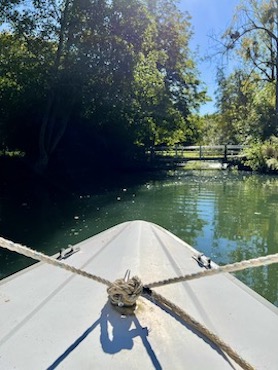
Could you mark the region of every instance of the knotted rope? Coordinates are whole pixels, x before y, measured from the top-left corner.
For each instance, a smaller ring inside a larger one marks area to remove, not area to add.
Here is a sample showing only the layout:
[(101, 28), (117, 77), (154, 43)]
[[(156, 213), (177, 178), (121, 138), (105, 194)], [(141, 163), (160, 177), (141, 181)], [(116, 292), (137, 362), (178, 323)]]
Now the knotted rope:
[(110, 302), (114, 305), (120, 307), (136, 307), (136, 302), (139, 297), (142, 293), (143, 289), (143, 285), (140, 279), (136, 276), (130, 278), (130, 272), (128, 269), (123, 279), (118, 279), (114, 282), (107, 288), (107, 292), (109, 297)]
[(128, 269), (124, 279), (118, 279), (113, 283), (105, 279), (69, 265), (61, 261), (57, 260), (42, 253), (0, 237), (0, 246), (4, 248), (21, 254), (27, 257), (53, 265), (69, 271), (76, 274), (83, 276), (108, 286), (109, 301), (116, 307), (134, 307), (139, 296), (142, 295), (150, 297), (152, 302), (154, 300), (166, 307), (205, 336), (214, 343), (226, 353), (238, 364), (245, 370), (254, 370), (254, 368), (247, 362), (219, 337), (179, 307), (159, 294), (150, 289), (150, 288), (184, 281), (217, 274), (224, 272), (232, 272), (241, 270), (252, 267), (267, 265), (278, 262), (278, 253), (276, 254), (231, 264), (213, 269), (174, 278), (167, 279), (142, 286), (143, 285), (138, 277), (129, 277), (130, 273)]

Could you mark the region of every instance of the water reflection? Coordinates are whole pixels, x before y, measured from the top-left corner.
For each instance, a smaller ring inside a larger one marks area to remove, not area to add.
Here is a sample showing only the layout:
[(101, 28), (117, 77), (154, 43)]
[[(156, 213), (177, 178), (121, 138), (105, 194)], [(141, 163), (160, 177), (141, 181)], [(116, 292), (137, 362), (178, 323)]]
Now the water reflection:
[[(82, 191), (74, 195), (54, 192), (44, 187), (31, 188), (0, 196), (0, 231), (3, 236), (51, 254), (68, 245), (76, 243), (116, 224), (129, 220), (142, 219), (154, 222), (166, 228), (204, 253), (211, 256), (215, 262), (221, 264), (278, 252), (278, 230), (276, 226), (278, 219), (278, 179), (274, 177), (233, 173), (222, 171), (212, 172), (205, 171), (201, 172), (171, 172), (165, 178), (132, 179), (121, 178), (114, 187)], [(278, 306), (278, 266), (271, 266), (237, 273), (238, 277), (254, 289)], [(0, 250), (0, 277), (6, 276), (31, 263), (28, 259)]]

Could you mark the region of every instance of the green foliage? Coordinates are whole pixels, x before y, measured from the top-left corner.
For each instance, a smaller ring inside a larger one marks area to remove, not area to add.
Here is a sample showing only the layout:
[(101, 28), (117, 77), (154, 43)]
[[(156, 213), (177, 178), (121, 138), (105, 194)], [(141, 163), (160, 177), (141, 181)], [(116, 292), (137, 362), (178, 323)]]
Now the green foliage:
[(220, 115), (219, 119), (220, 127), (219, 127), (222, 132), (223, 140), (225, 137), (228, 143), (245, 143), (249, 141), (251, 137), (259, 135), (259, 126), (257, 122), (256, 108), (254, 104), (254, 99), (256, 95), (256, 90), (260, 88), (259, 83), (256, 78), (256, 73), (252, 77), (241, 70), (237, 70), (227, 77), (226, 78), (221, 70), (218, 76), (218, 85), (219, 87), (217, 99), (217, 103)]
[[(47, 73), (47, 68), (42, 68), (41, 63), (31, 51), (29, 51), (27, 45), (20, 40), (14, 35), (10, 33), (0, 33), (0, 58), (1, 62), (0, 77), (0, 126), (2, 137), (5, 140), (3, 144), (11, 149), (19, 149), (25, 152), (33, 153), (35, 144), (34, 137), (38, 132), (36, 118), (39, 114), (44, 100), (45, 80)], [(48, 49), (48, 45), (42, 45), (43, 48)], [(50, 55), (52, 50), (48, 50)]]
[[(47, 166), (49, 159), (66, 142), (62, 139), (70, 140), (73, 132), (78, 132), (80, 139), (84, 137), (84, 131), (95, 142), (102, 142), (106, 150), (108, 146), (123, 152), (129, 151), (132, 145), (146, 146), (152, 144), (194, 140), (195, 122), (189, 118), (205, 98), (198, 79), (188, 46), (191, 34), (189, 16), (181, 13), (173, 0), (115, 0), (111, 1), (105, 0), (16, 0), (0, 2), (0, 19), (4, 22), (0, 37), (1, 46), (0, 91), (0, 127), (6, 146), (23, 150), (30, 156), (37, 159), (38, 166)], [(90, 148), (92, 156), (95, 148)]]
[(223, 36), (225, 43), (226, 50), (232, 50), (239, 55), (251, 75), (255, 71), (257, 75), (257, 79), (263, 81), (265, 86), (268, 84), (275, 85), (274, 94), (274, 112), (271, 119), (276, 121), (276, 127), (272, 130), (271, 134), (277, 134), (278, 124), (278, 66), (277, 62), (278, 48), (278, 35), (277, 31), (278, 17), (278, 4), (276, 0), (262, 0), (258, 1), (250, 0), (242, 0), (241, 4), (238, 8), (237, 14), (235, 14), (231, 27), (228, 28)]
[[(242, 0), (235, 13), (231, 24), (222, 37), (224, 41), (224, 53), (231, 52), (243, 62), (242, 66), (238, 68), (228, 75), (224, 74), (223, 69), (219, 70), (217, 76), (218, 88), (216, 93), (218, 113), (209, 117), (203, 128), (204, 139), (211, 144), (215, 143), (250, 144), (269, 140), (272, 135), (277, 135), (278, 125), (278, 74), (277, 55), (278, 51), (277, 16), (277, 0)], [(260, 155), (255, 162), (260, 164)]]
[(278, 172), (278, 137), (272, 136), (270, 139), (264, 142), (260, 142), (252, 144), (249, 148), (245, 150), (246, 159), (245, 163), (253, 169), (253, 170), (263, 172)]
[(259, 140), (263, 141), (269, 139), (276, 131), (275, 96), (275, 84), (271, 84), (261, 81), (257, 73), (250, 74), (243, 70), (238, 69), (226, 77), (221, 69), (218, 74), (218, 82), (217, 101), (218, 113), (209, 119), (205, 127), (204, 134), (208, 143), (216, 143), (248, 144)]

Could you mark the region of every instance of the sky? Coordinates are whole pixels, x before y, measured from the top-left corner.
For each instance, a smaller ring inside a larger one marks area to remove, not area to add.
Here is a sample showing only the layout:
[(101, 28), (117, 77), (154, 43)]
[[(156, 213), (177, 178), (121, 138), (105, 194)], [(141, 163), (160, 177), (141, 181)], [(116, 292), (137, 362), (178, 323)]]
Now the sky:
[[(198, 55), (203, 58), (205, 56), (213, 53), (215, 49), (215, 42), (212, 38), (212, 35), (219, 35), (224, 32), (226, 28), (230, 25), (236, 6), (240, 4), (240, 0), (181, 0), (179, 5), (182, 11), (188, 11), (192, 18), (191, 22), (194, 34), (190, 43), (191, 49), (194, 51), (198, 50)], [(197, 66), (200, 73), (200, 79), (207, 85), (208, 95), (212, 98), (214, 98), (214, 93), (217, 87), (215, 80), (216, 76), (217, 63), (220, 61), (214, 58), (213, 59), (200, 62), (198, 62)], [(215, 110), (215, 101), (212, 101), (201, 107), (200, 114), (213, 113)], [(231, 61), (227, 67), (227, 68), (231, 68)]]

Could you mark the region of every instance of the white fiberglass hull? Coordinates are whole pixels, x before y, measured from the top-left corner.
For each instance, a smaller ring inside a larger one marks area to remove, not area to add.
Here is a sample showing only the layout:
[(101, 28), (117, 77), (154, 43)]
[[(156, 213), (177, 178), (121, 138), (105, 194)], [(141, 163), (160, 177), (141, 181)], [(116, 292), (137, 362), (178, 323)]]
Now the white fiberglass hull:
[[(214, 370), (239, 369), (240, 367), (211, 342), (180, 320), (145, 298), (140, 297), (135, 315), (123, 317), (107, 302), (106, 286), (43, 263), (39, 263), (0, 282), (0, 369), (6, 370), (13, 369), (27, 370), (50, 369), (130, 369), (210, 369)], [(178, 305), (219, 336), (257, 369), (278, 370), (278, 310), (229, 274), (224, 274), (167, 286), (155, 290)], [(127, 269), (131, 270), (131, 275), (138, 275), (145, 284), (162, 279), (199, 271), (200, 267), (192, 257), (196, 251), (184, 242), (159, 226), (143, 221), (133, 221), (118, 225), (79, 244), (80, 251), (65, 260), (66, 263), (112, 281), (124, 276)]]

